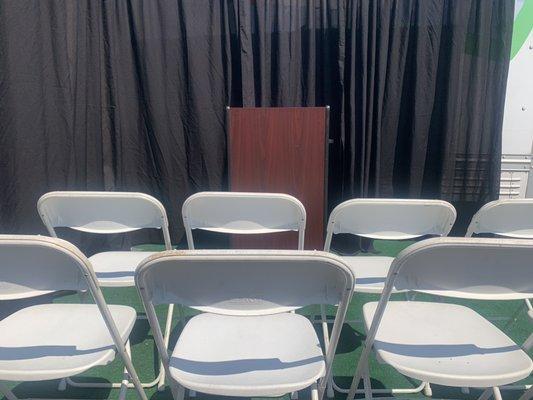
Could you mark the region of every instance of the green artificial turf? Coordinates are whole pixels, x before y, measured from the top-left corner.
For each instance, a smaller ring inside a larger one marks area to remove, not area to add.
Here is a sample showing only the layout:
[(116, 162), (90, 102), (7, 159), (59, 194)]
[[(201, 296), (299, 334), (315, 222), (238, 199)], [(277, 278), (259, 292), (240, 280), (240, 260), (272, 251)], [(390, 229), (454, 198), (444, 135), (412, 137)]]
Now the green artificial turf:
[[(343, 328), (333, 369), (335, 380), (341, 386), (346, 387), (350, 384), (361, 349), (361, 342), (364, 338), (361, 324), (346, 324)], [(79, 389), (70, 387), (61, 393), (57, 389), (58, 381), (13, 383), (8, 385), (18, 397), (114, 399), (118, 397), (119, 390), (97, 389)], [(154, 343), (146, 320), (139, 320), (136, 324), (131, 339), (134, 365), (142, 381), (150, 381), (156, 376), (158, 365)], [(380, 365), (372, 358), (370, 368), (373, 388), (412, 387), (417, 385), (385, 365)], [(473, 308), (487, 318), (512, 315), (521, 305), (521, 301), (499, 302), (453, 301)], [(127, 304), (136, 308), (139, 313), (144, 312), (135, 288), (113, 288), (103, 290), (109, 304)], [(119, 358), (105, 367), (93, 368), (76, 379), (81, 380), (91, 378), (106, 381), (121, 381), (123, 367)], [(506, 332), (516, 343), (522, 344), (531, 331), (532, 324), (524, 312)], [(447, 388), (433, 385), (433, 398), (474, 399), (480, 395), (480, 390), (472, 390), (470, 395), (466, 395), (456, 388)], [(381, 242), (377, 241), (372, 252), (360, 255), (375, 255), (394, 256), (411, 242)], [(361, 308), (364, 303), (377, 300), (379, 296), (373, 295), (355, 294), (349, 309), (348, 320), (361, 319)], [(171, 399), (169, 388), (159, 393), (155, 388), (146, 389), (147, 398), (154, 400)], [(77, 295), (55, 297), (54, 302), (73, 302), (78, 301)], [(517, 391), (504, 391), (503, 395), (504, 399), (517, 399), (522, 393)], [(304, 308), (301, 313), (309, 316), (318, 314), (318, 306)], [(162, 246), (156, 245), (139, 246), (136, 250), (160, 250)], [(172, 343), (179, 334), (179, 326), (175, 315)], [(157, 311), (163, 325), (166, 312), (166, 307), (158, 307)], [(138, 398), (134, 389), (129, 389), (127, 399)], [(430, 296), (418, 295), (416, 300), (429, 300)], [(335, 399), (344, 399), (346, 395), (335, 393)], [(199, 400), (215, 397), (198, 394)], [(502, 328), (506, 321), (498, 321), (494, 323)], [(309, 398), (309, 393), (302, 392), (300, 398)], [(328, 308), (328, 314), (334, 316), (334, 308)], [(195, 311), (185, 310), (188, 316), (193, 315)], [(423, 395), (404, 395), (410, 397), (423, 397)], [(320, 325), (316, 324), (317, 330), (320, 337)], [(531, 377), (526, 383), (533, 383)]]

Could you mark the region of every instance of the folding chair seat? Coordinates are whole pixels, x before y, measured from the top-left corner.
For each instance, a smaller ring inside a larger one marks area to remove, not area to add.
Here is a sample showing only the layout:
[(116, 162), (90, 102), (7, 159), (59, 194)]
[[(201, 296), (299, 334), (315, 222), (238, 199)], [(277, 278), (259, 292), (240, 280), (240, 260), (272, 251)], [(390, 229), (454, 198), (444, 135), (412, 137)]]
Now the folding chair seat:
[[(503, 385), (518, 381), (529, 376), (532, 369), (532, 361), (523, 350), (498, 328), (470, 308), (464, 306), (446, 303), (389, 301), (374, 342), (374, 349), (381, 361), (392, 366), (399, 372), (412, 378), (448, 386), (490, 387)], [(368, 331), (374, 318), (378, 302), (364, 304), (363, 311), (365, 325)]]
[(306, 222), (306, 211), (302, 203), (294, 197), (286, 194), (272, 193), (234, 192), (200, 192), (190, 196), (184, 203), (182, 209), (182, 215), (189, 248), (194, 250), (195, 246), (192, 231), (197, 229), (230, 234), (264, 234), (291, 231), (298, 231), (298, 249), (303, 250)]
[(307, 388), (324, 376), (325, 370), (325, 363), (318, 338), (311, 322), (305, 317), (297, 314), (286, 313), (273, 315), (244, 317), (210, 314), (201, 314), (192, 318), (185, 327), (172, 353), (170, 361), (170, 373), (172, 377), (186, 387), (199, 392), (229, 396), (277, 396)]
[[(234, 396), (276, 396), (311, 387), (313, 400), (322, 399), (326, 381), (331, 373), (331, 365), (349, 301), (353, 292), (353, 274), (339, 258), (322, 252), (255, 250), (245, 251), (227, 250), (198, 251), (190, 250), (155, 255), (141, 264), (136, 273), (136, 280), (167, 374), (175, 399), (182, 399), (186, 389), (217, 395)], [(170, 356), (166, 352), (154, 306), (168, 302), (181, 303), (205, 313), (190, 319), (185, 326)], [(311, 322), (301, 314), (289, 313), (308, 304), (339, 304), (329, 348), (324, 356), (317, 336)]]
[[(129, 336), (136, 318), (136, 312), (132, 307), (119, 305), (107, 306), (89, 261), (75, 246), (61, 239), (36, 236), (0, 235), (0, 300), (15, 298), (15, 293), (25, 299), (27, 292), (64, 290), (89, 291), (96, 304), (43, 304), (30, 306), (19, 310), (0, 321), (0, 381), (38, 381), (71, 377), (97, 366), (109, 364), (118, 352), (125, 364), (124, 378), (119, 399), (125, 399), (129, 379), (142, 399), (146, 400), (142, 385), (131, 362), (129, 346)], [(15, 395), (0, 382), (0, 391), (10, 400), (16, 400)]]
[(382, 292), (387, 275), (394, 258), (395, 257), (377, 256), (371, 256), (367, 257), (363, 256), (344, 256), (343, 259), (354, 274), (357, 274), (357, 278), (354, 287), (354, 291), (364, 293), (370, 293), (379, 294)]
[(533, 363), (527, 353), (489, 321), (465, 306), (435, 302), (401, 301), (389, 301), (394, 287), (400, 290), (408, 290), (445, 297), (482, 300), (514, 300), (528, 298), (533, 292), (533, 271), (530, 267), (530, 262), (533, 257), (533, 243), (525, 240), (505, 239), (437, 238), (419, 242), (402, 251), (393, 262), (379, 303), (365, 304), (363, 311), (365, 323), (368, 333), (347, 400), (353, 400), (359, 381), (363, 379), (366, 397), (371, 399), (372, 393), (368, 368), (368, 358), (372, 349), (376, 351), (378, 358), (406, 376), (427, 382), (448, 386), (485, 388), (482, 398), (487, 400), (492, 394), (497, 398), (501, 398), (498, 386), (512, 383), (527, 377), (533, 370)]
[(101, 285), (107, 287), (129, 287), (134, 286), (134, 278), (135, 270), (142, 260), (156, 253), (154, 252), (116, 251), (108, 251), (97, 253), (89, 258), (98, 279)]
[[(114, 343), (97, 306), (92, 304), (42, 304), (21, 309), (0, 322), (0, 375), (4, 380), (23, 381), (35, 381), (57, 379), (77, 375), (97, 365), (105, 365), (113, 360), (115, 356)], [(129, 306), (110, 305), (109, 309), (123, 343), (128, 340), (136, 318), (136, 311)]]
[[(57, 237), (55, 229), (59, 227), (68, 228), (82, 232), (105, 235), (110, 234), (121, 234), (149, 228), (162, 230), (166, 250), (172, 249), (168, 227), (168, 220), (164, 206), (156, 198), (143, 193), (125, 192), (57, 191), (44, 194), (39, 200), (37, 206), (41, 218), (51, 237)], [(108, 251), (95, 254), (89, 258), (101, 287), (134, 287), (134, 271), (141, 261), (156, 252), (114, 251)], [(103, 388), (120, 387), (121, 382), (107, 383), (89, 382), (79, 383), (69, 379), (65, 382), (76, 387)], [(151, 387), (157, 384), (160, 390), (164, 385), (164, 373), (162, 368), (157, 377), (151, 382), (143, 383), (143, 387)], [(173, 304), (168, 307), (165, 335), (167, 341), (170, 333), (173, 310)]]

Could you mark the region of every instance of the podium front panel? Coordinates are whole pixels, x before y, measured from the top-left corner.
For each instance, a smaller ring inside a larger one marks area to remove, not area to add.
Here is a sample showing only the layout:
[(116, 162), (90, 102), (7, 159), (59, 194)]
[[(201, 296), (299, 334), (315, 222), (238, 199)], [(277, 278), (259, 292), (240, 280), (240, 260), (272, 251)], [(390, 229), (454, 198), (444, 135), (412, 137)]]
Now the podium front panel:
[[(287, 108), (228, 108), (228, 169), (230, 190), (235, 191), (266, 192), (286, 193), (295, 196), (304, 204), (307, 212), (307, 221), (305, 249), (323, 249), (326, 202), (327, 174), (327, 129), (328, 107), (289, 107)], [(297, 234), (292, 232), (263, 235), (235, 235), (232, 239), (233, 248), (277, 248), (284, 249), (297, 248)]]

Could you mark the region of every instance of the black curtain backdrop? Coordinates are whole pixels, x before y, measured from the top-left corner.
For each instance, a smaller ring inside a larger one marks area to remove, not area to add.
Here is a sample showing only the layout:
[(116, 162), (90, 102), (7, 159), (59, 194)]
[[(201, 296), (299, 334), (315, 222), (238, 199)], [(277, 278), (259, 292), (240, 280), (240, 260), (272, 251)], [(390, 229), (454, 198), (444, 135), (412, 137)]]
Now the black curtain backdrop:
[(180, 214), (182, 201), (193, 192), (226, 188), (225, 106), (331, 106), (329, 193), (330, 207), (350, 197), (421, 197), (446, 199), (471, 210), (461, 215), (466, 219), (481, 204), (498, 196), (501, 130), (514, 7), (513, 1), (465, 0), (300, 0), (211, 0), (101, 0), (0, 0), (0, 232), (45, 233), (35, 208), (38, 197), (49, 190), (120, 190), (148, 192), (163, 201), (169, 214), (173, 239), (179, 241), (183, 233)]

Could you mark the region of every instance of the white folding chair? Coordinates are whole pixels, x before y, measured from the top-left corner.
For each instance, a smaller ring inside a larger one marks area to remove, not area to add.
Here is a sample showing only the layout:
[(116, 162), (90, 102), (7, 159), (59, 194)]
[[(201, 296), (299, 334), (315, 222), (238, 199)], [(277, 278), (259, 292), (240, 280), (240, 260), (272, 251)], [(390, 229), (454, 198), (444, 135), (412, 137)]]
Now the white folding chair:
[(467, 230), (466, 236), (470, 237), (476, 234), (493, 234), (504, 237), (522, 239), (533, 239), (533, 199), (502, 199), (487, 203), (474, 215)]
[[(155, 198), (146, 194), (131, 192), (94, 192), (72, 191), (57, 191), (44, 194), (39, 200), (37, 206), (39, 214), (51, 237), (57, 237), (55, 228), (64, 227), (83, 232), (99, 234), (109, 234), (126, 233), (146, 228), (152, 228), (161, 229), (166, 249), (171, 249), (171, 243), (168, 228), (168, 220), (164, 206)], [(134, 287), (134, 273), (137, 266), (142, 260), (157, 252), (113, 251), (105, 251), (89, 257), (99, 283), (103, 287)], [(121, 382), (107, 383), (88, 382), (80, 383), (67, 378), (66, 382), (72, 386), (97, 388), (120, 387)], [(160, 390), (164, 385), (164, 372), (161, 367), (158, 376), (151, 382), (143, 383), (143, 387), (151, 387), (157, 384)], [(173, 305), (169, 305), (165, 330), (165, 339), (167, 343), (170, 334), (173, 310)], [(61, 388), (65, 387), (63, 381)]]
[[(473, 217), (467, 229), (466, 237), (471, 237), (475, 235), (491, 234), (506, 238), (533, 239), (533, 199), (503, 199), (490, 202), (481, 207)], [(508, 328), (519, 316), (525, 310), (533, 313), (533, 309), (530, 299), (525, 299), (523, 304), (510, 317), (497, 317), (492, 319), (500, 319), (509, 320), (504, 330)], [(514, 385), (510, 389), (528, 389), (532, 385)]]
[[(306, 210), (302, 203), (294, 197), (286, 194), (250, 192), (199, 192), (188, 197), (182, 206), (182, 217), (189, 249), (195, 249), (192, 230), (203, 230), (227, 234), (239, 234), (244, 235), (267, 234), (290, 231), (298, 231), (298, 249), (303, 251), (304, 247), (306, 220)], [(291, 397), (294, 400), (298, 399), (295, 392)], [(195, 396), (195, 391), (190, 391), (191, 398)]]
[[(524, 239), (533, 239), (533, 199), (502, 199), (487, 203), (474, 215), (467, 229), (466, 237), (472, 237), (473, 235), (492, 234), (501, 237)], [(529, 311), (533, 310), (530, 300), (526, 298), (524, 306), (519, 309), (509, 320), (511, 323), (525, 308)]]
[(373, 348), (380, 362), (388, 364), (402, 374), (411, 378), (445, 386), (464, 387), (473, 387), (485, 389), (480, 399), (488, 400), (492, 395), (499, 400), (501, 396), (498, 386), (506, 385), (528, 377), (533, 370), (533, 362), (526, 353), (497, 327), (468, 307), (439, 302), (405, 301), (388, 301), (394, 288), (453, 298), (485, 300), (513, 300), (531, 297), (533, 293), (533, 270), (530, 263), (533, 258), (533, 243), (523, 240), (505, 239), (435, 238), (417, 243), (402, 251), (392, 264), (380, 301), (364, 304), (363, 311), (365, 326), (368, 332), (347, 399), (353, 400), (359, 381), (363, 379), (367, 400), (372, 398), (368, 368), (368, 358)]
[(291, 231), (298, 231), (298, 249), (304, 249), (304, 242), (306, 219), (306, 212), (302, 203), (294, 197), (286, 194), (270, 193), (230, 192), (199, 192), (189, 197), (184, 203), (182, 209), (182, 215), (189, 249), (195, 249), (192, 231), (196, 229), (232, 234), (261, 234)]
[[(17, 311), (0, 321), (0, 381), (43, 381), (74, 376), (96, 366), (105, 365), (112, 361), (117, 351), (125, 365), (125, 374), (119, 398), (125, 400), (128, 380), (132, 380), (141, 400), (147, 399), (130, 358), (129, 337), (136, 318), (136, 312), (132, 307), (119, 305), (107, 305), (89, 261), (75, 246), (61, 239), (38, 236), (0, 235), (0, 301), (24, 298), (34, 292), (66, 290), (88, 290), (97, 304), (42, 304), (29, 306)], [(17, 400), (13, 392), (0, 382), (0, 392), (9, 400)]]
[[(382, 240), (399, 240), (414, 239), (429, 235), (438, 236), (447, 236), (452, 228), (456, 218), (455, 208), (447, 202), (439, 200), (401, 199), (353, 199), (344, 202), (335, 207), (331, 213), (328, 223), (324, 251), (330, 251), (331, 242), (334, 234), (346, 233), (366, 238)], [(378, 294), (382, 292), (387, 275), (394, 258), (379, 256), (347, 256), (342, 258), (349, 266), (357, 278), (354, 289), (357, 292)], [(430, 388), (426, 385), (411, 389), (376, 389), (374, 393), (414, 393), (424, 390), (430, 396)], [(327, 346), (329, 333), (325, 309), (321, 305), (321, 319), (325, 341)], [(332, 381), (328, 389), (328, 397), (333, 398), (333, 389), (346, 394), (349, 390), (340, 387)]]
[[(331, 213), (328, 223), (324, 250), (329, 252), (333, 234), (347, 233), (366, 238), (381, 240), (399, 240), (414, 239), (429, 235), (436, 236), (447, 236), (454, 224), (456, 217), (456, 211), (450, 203), (438, 200), (402, 199), (353, 199), (344, 202), (335, 207)], [(381, 294), (389, 269), (394, 257), (373, 257), (349, 256), (343, 258), (357, 276), (355, 290), (359, 292)]]
[[(207, 394), (252, 397), (277, 396), (311, 387), (313, 400), (322, 398), (347, 308), (353, 292), (353, 274), (340, 258), (321, 252), (266, 250), (190, 250), (168, 252), (151, 257), (139, 266), (136, 273), (136, 283), (148, 316), (169, 381), (175, 399), (183, 399), (185, 388)], [(190, 319), (185, 326), (170, 356), (166, 352), (154, 304), (180, 303), (204, 312)], [(311, 322), (302, 315), (288, 312), (311, 304), (339, 304), (330, 345), (324, 357), (318, 338)]]

